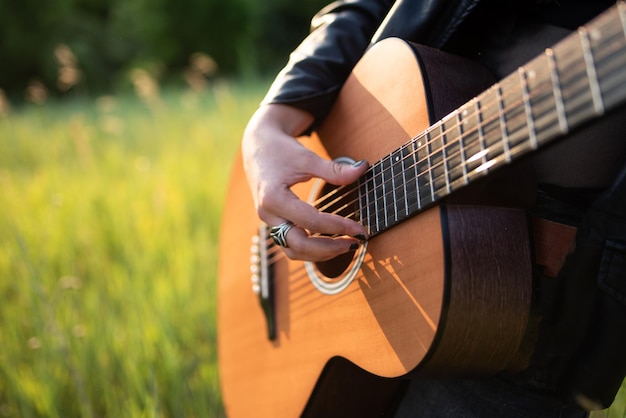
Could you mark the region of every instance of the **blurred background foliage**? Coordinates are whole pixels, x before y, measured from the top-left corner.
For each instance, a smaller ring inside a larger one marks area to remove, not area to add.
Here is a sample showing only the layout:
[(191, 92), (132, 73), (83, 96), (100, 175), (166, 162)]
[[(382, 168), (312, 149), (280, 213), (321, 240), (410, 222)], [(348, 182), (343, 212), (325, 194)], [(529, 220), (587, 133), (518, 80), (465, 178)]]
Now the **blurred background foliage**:
[(284, 63), (288, 53), (306, 35), (311, 17), (329, 0), (93, 0), (5, 0), (0, 3), (0, 87), (12, 99), (22, 99), (25, 91), (43, 89), (53, 95), (61, 95), (78, 90), (90, 96), (117, 91), (131, 84), (131, 69), (142, 68), (160, 81), (171, 83), (181, 82), (188, 70), (194, 67), (193, 57), (205, 57), (201, 68), (207, 76), (218, 74), (224, 76), (249, 76), (273, 74)]

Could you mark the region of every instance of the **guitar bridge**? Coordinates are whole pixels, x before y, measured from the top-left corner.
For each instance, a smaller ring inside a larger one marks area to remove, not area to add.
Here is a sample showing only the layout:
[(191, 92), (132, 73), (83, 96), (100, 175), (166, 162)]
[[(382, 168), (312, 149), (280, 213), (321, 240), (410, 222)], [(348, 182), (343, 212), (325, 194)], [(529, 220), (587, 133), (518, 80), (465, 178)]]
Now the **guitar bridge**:
[(268, 261), (268, 250), (272, 244), (268, 244), (269, 240), (269, 229), (266, 224), (261, 224), (259, 228), (259, 233), (252, 238), (250, 265), (252, 288), (253, 292), (258, 296), (261, 307), (266, 320), (267, 325), (268, 339), (272, 340), (276, 339), (274, 291), (274, 279), (272, 263)]

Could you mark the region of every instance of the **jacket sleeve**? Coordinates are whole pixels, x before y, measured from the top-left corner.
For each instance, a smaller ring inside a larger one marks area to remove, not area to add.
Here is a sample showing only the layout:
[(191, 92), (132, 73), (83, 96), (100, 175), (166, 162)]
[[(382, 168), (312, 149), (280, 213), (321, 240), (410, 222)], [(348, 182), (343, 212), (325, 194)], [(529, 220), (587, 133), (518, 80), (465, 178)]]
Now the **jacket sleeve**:
[(351, 70), (370, 44), (371, 38), (393, 4), (393, 0), (341, 0), (333, 3), (321, 10), (312, 20), (311, 32), (291, 54), (285, 67), (280, 71), (263, 100), (263, 104), (275, 103), (288, 104), (309, 112), (319, 121), (326, 113)]

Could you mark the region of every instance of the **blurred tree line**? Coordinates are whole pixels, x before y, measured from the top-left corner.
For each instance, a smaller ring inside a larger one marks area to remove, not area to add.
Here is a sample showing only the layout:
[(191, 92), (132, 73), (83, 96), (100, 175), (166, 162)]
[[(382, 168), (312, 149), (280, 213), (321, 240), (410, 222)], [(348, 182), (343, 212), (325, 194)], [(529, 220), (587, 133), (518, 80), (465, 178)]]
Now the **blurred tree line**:
[(261, 75), (273, 73), (285, 62), (288, 53), (307, 34), (311, 17), (330, 0), (59, 0), (1, 0), (0, 8), (0, 88), (11, 97), (23, 97), (25, 90), (34, 85), (58, 94), (77, 88), (86, 89), (92, 95), (124, 88), (132, 68), (142, 68), (164, 82), (179, 80), (195, 54), (204, 57), (205, 76), (216, 68), (219, 75)]

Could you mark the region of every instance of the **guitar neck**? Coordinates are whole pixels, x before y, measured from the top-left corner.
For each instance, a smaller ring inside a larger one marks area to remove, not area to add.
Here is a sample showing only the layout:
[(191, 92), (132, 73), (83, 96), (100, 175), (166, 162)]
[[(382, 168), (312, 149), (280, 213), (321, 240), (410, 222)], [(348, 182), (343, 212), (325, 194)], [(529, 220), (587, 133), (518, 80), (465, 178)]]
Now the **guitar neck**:
[(370, 236), (374, 236), (431, 206), (453, 192), (522, 157), (554, 141), (580, 125), (598, 117), (622, 103), (626, 97), (626, 4), (621, 0), (617, 5), (484, 92), (448, 115), (414, 138), (372, 165), (349, 196), (358, 203), (354, 215), (369, 231)]

